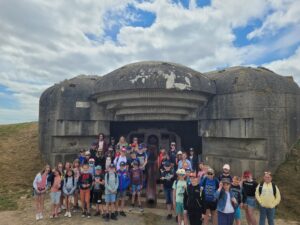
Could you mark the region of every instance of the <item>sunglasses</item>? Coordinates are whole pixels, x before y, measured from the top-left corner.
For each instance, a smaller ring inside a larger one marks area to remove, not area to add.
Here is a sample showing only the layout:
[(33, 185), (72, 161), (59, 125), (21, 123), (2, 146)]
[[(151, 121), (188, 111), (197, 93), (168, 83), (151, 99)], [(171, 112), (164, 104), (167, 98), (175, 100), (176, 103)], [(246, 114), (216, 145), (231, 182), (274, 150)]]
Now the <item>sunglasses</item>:
[(213, 173), (207, 173), (207, 175), (213, 175)]

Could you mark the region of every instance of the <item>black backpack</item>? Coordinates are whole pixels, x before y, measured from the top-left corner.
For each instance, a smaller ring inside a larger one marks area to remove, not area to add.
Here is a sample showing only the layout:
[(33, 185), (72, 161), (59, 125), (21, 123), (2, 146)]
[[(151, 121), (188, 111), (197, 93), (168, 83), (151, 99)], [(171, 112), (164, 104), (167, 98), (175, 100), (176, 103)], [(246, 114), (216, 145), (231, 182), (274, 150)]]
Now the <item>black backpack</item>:
[[(272, 183), (273, 194), (276, 199), (276, 195), (277, 189), (276, 191), (276, 186), (272, 181), (271, 185)], [(261, 195), (264, 182), (261, 182), (259, 185), (259, 189), (258, 192), (259, 190), (259, 195)]]

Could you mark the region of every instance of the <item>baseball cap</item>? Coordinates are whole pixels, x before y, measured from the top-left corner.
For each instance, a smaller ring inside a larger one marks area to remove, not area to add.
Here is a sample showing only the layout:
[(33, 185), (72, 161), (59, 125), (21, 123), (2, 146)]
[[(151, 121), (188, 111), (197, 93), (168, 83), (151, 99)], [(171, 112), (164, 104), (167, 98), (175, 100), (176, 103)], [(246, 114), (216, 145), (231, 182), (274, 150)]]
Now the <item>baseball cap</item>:
[(224, 164), (223, 169), (231, 170), (230, 169), (230, 168), (229, 164)]
[(212, 168), (208, 168), (207, 173), (214, 174), (214, 170)]
[(95, 161), (92, 157), (91, 159), (90, 157), (89, 162), (95, 162)]
[(102, 167), (99, 165), (95, 167), (95, 170), (102, 170)]
[(177, 154), (178, 155), (182, 155), (182, 151), (178, 151)]
[(120, 161), (120, 166), (125, 166), (126, 164), (123, 160), (121, 163)]
[(231, 183), (231, 182), (229, 178), (222, 178), (221, 182), (224, 183), (232, 184)]
[(85, 154), (86, 155), (90, 155), (91, 154), (90, 151), (86, 151)]

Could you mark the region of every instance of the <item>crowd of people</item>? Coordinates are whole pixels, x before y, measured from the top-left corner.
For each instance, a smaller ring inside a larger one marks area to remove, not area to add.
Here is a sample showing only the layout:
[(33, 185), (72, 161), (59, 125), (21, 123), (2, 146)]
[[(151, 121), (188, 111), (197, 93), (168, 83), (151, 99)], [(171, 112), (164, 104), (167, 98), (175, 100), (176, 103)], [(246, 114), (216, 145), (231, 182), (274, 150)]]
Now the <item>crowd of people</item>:
[[(73, 162), (58, 163), (53, 169), (48, 165), (40, 172), (36, 176), (33, 182), (34, 195), (36, 199), (36, 220), (43, 219), (45, 193), (49, 190), (52, 206), (50, 218), (56, 218), (65, 210), (65, 217), (72, 217), (72, 213), (81, 212), (81, 217), (91, 218), (91, 209), (94, 203), (95, 212), (93, 216), (102, 216), (106, 221), (115, 220), (121, 217), (126, 217), (125, 207), (127, 195), (131, 198), (128, 212), (135, 210), (143, 212), (141, 194), (147, 182), (146, 173), (149, 153), (145, 144), (139, 142), (138, 138), (134, 137), (130, 145), (122, 135), (117, 144), (112, 137), (109, 143), (106, 142), (103, 134), (99, 134), (99, 138), (87, 149), (80, 150), (79, 155)], [(241, 177), (231, 175), (229, 163), (224, 165), (220, 174), (216, 175), (214, 169), (200, 160), (192, 147), (189, 152), (177, 151), (175, 142), (171, 142), (170, 149), (161, 149), (157, 157), (158, 177), (160, 192), (164, 192), (167, 211), (166, 219), (169, 220), (175, 217), (178, 224), (191, 225), (208, 224), (210, 219), (213, 225), (224, 225), (241, 224), (241, 210), (244, 209), (248, 225), (257, 225), (257, 221), (254, 215), (254, 210), (259, 204), (259, 225), (264, 225), (267, 218), (269, 225), (274, 225), (275, 207), (280, 203), (281, 197), (278, 187), (272, 181), (272, 176), (270, 172), (265, 172), (261, 183), (256, 182), (250, 171), (244, 171)]]

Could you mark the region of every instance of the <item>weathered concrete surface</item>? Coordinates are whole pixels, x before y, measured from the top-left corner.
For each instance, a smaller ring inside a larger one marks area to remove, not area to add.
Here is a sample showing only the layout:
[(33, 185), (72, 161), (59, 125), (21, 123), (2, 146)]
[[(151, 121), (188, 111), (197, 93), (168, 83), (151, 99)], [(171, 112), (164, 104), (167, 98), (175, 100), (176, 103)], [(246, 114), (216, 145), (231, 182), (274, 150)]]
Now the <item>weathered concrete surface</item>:
[(258, 175), (266, 169), (274, 170), (285, 158), (293, 144), (300, 136), (300, 89), (292, 79), (280, 76), (264, 68), (235, 67), (203, 74), (181, 65), (161, 62), (142, 62), (126, 65), (104, 76), (79, 76), (52, 86), (43, 93), (40, 99), (40, 148), (43, 156), (53, 164), (62, 161), (70, 160), (80, 148), (87, 147), (99, 132), (110, 135), (110, 121), (198, 121), (199, 127), (198, 134), (202, 141), (202, 151), (205, 159), (215, 168), (220, 168), (222, 164), (228, 162), (232, 164), (233, 172), (240, 173), (245, 169), (250, 169)]

